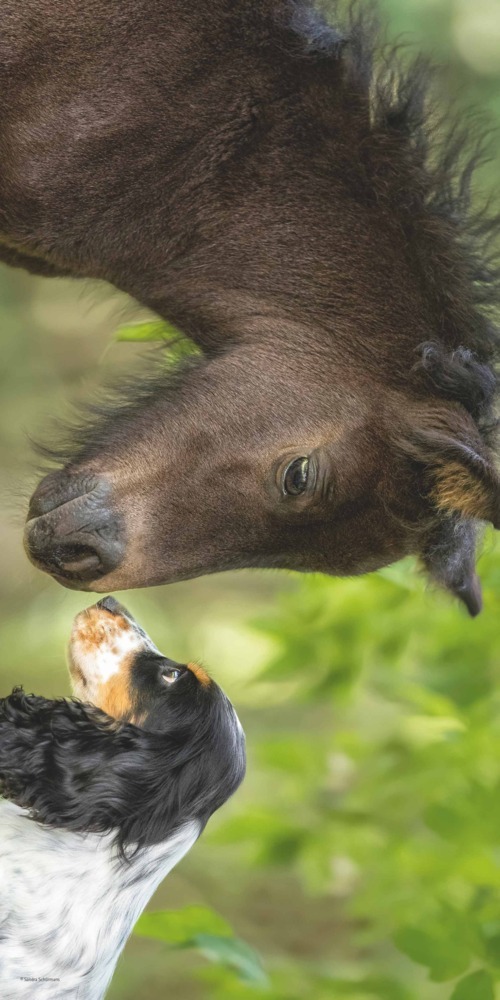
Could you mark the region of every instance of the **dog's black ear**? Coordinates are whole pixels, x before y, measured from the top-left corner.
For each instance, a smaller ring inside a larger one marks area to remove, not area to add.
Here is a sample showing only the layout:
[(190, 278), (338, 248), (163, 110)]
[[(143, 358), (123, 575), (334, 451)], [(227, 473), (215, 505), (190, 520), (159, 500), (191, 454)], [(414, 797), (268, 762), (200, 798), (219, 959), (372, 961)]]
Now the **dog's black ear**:
[(477, 525), (473, 521), (450, 515), (441, 520), (431, 534), (421, 555), (423, 563), (431, 578), (439, 585), (448, 590), (461, 600), (472, 617), (476, 616), (482, 609), (481, 585), (475, 569)]
[(131, 726), (121, 725), (97, 709), (77, 702), (62, 700), (53, 701), (34, 696), (26, 696), (21, 689), (15, 689), (11, 696), (0, 700), (0, 794), (29, 810), (33, 819), (51, 826), (81, 832), (87, 831), (114, 832), (120, 837), (123, 825), (131, 811), (131, 785), (134, 779), (129, 772), (135, 772), (138, 787), (140, 782), (141, 731)]
[(112, 832), (122, 852), (127, 845), (143, 846), (165, 840), (187, 821), (197, 821), (200, 830), (211, 814), (225, 802), (242, 780), (245, 767), (244, 743), (233, 714), (222, 697), (200, 715), (198, 707), (192, 715), (180, 713), (166, 732), (146, 731), (131, 724), (118, 722), (92, 706), (73, 701), (53, 701), (26, 695), (19, 688), (9, 697), (0, 701), (0, 793), (29, 810), (33, 819), (56, 828), (82, 832)]

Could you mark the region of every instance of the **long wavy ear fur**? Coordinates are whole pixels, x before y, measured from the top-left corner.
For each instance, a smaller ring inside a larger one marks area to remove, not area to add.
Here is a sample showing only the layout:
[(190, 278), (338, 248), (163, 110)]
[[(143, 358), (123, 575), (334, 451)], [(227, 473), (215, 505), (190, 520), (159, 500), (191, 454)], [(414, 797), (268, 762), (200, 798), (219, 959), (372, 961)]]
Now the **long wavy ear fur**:
[(97, 709), (77, 702), (62, 700), (52, 701), (42, 697), (25, 695), (21, 689), (15, 689), (11, 696), (0, 700), (0, 790), (2, 795), (30, 810), (33, 819), (51, 826), (76, 831), (116, 832), (120, 840), (130, 809), (130, 772), (138, 767), (143, 733), (130, 726), (118, 726), (115, 721)]
[(80, 832), (112, 832), (123, 854), (126, 845), (143, 846), (163, 841), (188, 820), (197, 819), (202, 828), (212, 813), (224, 803), (240, 784), (245, 772), (244, 740), (238, 735), (235, 719), (223, 697), (214, 699), (212, 707), (191, 717), (182, 713), (167, 732), (147, 731), (126, 723), (118, 723), (97, 708), (74, 701), (51, 701), (37, 696), (27, 696), (17, 688), (10, 697), (0, 700), (0, 793), (31, 812), (32, 818), (49, 826)]

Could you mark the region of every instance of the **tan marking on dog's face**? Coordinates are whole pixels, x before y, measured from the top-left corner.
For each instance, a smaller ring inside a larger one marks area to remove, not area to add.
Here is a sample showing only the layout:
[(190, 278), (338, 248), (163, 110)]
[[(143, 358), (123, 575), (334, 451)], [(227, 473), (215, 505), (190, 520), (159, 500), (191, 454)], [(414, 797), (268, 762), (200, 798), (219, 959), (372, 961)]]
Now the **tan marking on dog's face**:
[(131, 697), (131, 693), (130, 676), (133, 663), (133, 656), (128, 661), (123, 663), (122, 668), (117, 676), (111, 678), (100, 687), (98, 707), (112, 717), (118, 719), (127, 719), (135, 722), (133, 701)]
[(195, 663), (191, 662), (187, 664), (187, 668), (193, 673), (199, 682), (203, 687), (207, 687), (211, 684), (211, 680), (207, 672), (199, 665)]
[(69, 648), (69, 667), (74, 695), (84, 701), (90, 702), (117, 719), (131, 719), (133, 714), (133, 695), (131, 685), (131, 673), (134, 661), (138, 653), (147, 648), (147, 641), (125, 616), (110, 612), (103, 608), (93, 606), (75, 617)]

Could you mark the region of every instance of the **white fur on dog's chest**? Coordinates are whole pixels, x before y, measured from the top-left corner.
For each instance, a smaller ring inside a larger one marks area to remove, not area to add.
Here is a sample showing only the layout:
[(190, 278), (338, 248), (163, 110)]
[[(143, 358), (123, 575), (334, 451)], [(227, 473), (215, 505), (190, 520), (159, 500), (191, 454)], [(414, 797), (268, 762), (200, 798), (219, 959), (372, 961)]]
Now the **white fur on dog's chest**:
[(121, 864), (110, 835), (81, 834), (49, 829), (29, 820), (25, 812), (13, 804), (0, 800), (0, 994), (4, 1000), (27, 998), (36, 1000), (98, 1000), (102, 998), (112, 976), (117, 959), (137, 918), (160, 882), (191, 847), (200, 834), (200, 824), (195, 821), (188, 822), (166, 842), (145, 849), (128, 864)]

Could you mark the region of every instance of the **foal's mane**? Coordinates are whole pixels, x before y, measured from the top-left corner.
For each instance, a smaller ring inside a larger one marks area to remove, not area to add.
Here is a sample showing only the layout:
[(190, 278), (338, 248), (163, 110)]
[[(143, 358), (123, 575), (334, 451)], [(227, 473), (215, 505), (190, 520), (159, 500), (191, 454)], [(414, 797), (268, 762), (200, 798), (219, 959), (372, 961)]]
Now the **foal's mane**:
[(336, 23), (333, 27), (309, 0), (292, 0), (292, 26), (299, 38), (302, 57), (329, 65), (338, 82), (339, 64), (351, 98), (356, 91), (370, 123), (365, 162), (361, 165), (377, 203), (391, 210), (416, 248), (426, 290), (436, 303), (442, 320), (438, 343), (424, 343), (413, 372), (423, 385), (431, 383), (439, 393), (466, 406), (487, 439), (496, 422), (493, 410), (496, 386), (495, 363), (499, 360), (500, 346), (499, 311), (500, 303), (500, 211), (491, 210), (489, 201), (478, 206), (473, 188), (478, 169), (493, 158), (491, 127), (476, 111), (441, 106), (437, 85), (439, 76), (430, 60), (419, 55), (412, 58), (407, 45), (384, 43), (374, 2), (332, 3)]
[[(500, 305), (500, 214), (475, 205), (474, 184), (477, 168), (488, 161), (491, 136), (486, 125), (463, 110), (440, 112), (435, 84), (436, 72), (426, 58), (409, 56), (408, 46), (384, 44), (373, 2), (333, 3), (336, 24), (332, 26), (309, 0), (241, 0), (242, 25), (256, 28), (263, 16), (268, 34), (274, 38), (273, 57), (290, 65), (290, 60), (320, 69), (331, 93), (340, 85), (353, 117), (353, 127), (365, 135), (359, 157), (352, 156), (352, 180), (360, 200), (380, 206), (402, 231), (414, 251), (424, 289), (440, 327), (429, 331), (429, 341), (420, 345), (413, 368), (405, 377), (411, 392), (437, 395), (464, 405), (487, 441), (496, 425), (494, 406), (497, 383), (495, 367), (500, 351), (498, 312)], [(86, 409), (82, 422), (73, 428), (62, 448), (43, 449), (46, 457), (59, 462), (96, 451), (105, 443), (108, 423), (120, 424), (126, 437), (129, 421), (138, 419), (145, 404), (179, 391), (186, 371), (205, 363), (200, 359), (175, 369), (157, 365), (150, 378), (141, 373), (110, 393), (101, 403)], [(256, 52), (262, 44), (262, 34), (244, 31), (245, 44)], [(231, 142), (237, 145), (240, 133), (236, 121)], [(234, 31), (244, 32), (233, 9)]]
[[(345, 78), (365, 98), (371, 125), (373, 182), (379, 202), (398, 194), (397, 210), (403, 213), (426, 212), (429, 216), (450, 226), (467, 258), (475, 305), (483, 307), (500, 306), (500, 248), (491, 245), (500, 238), (500, 211), (490, 213), (488, 203), (477, 209), (472, 203), (473, 183), (477, 168), (492, 160), (491, 144), (492, 132), (487, 121), (478, 116), (477, 109), (439, 109), (439, 96), (436, 92), (437, 71), (429, 59), (421, 55), (411, 58), (408, 45), (384, 43), (374, 1), (352, 0), (343, 14), (341, 27), (332, 27), (314, 7), (311, 0), (291, 0), (294, 11), (292, 23), (302, 40), (302, 54), (312, 60), (328, 60), (333, 66), (342, 63)], [(406, 183), (410, 172), (414, 183), (410, 190)]]

